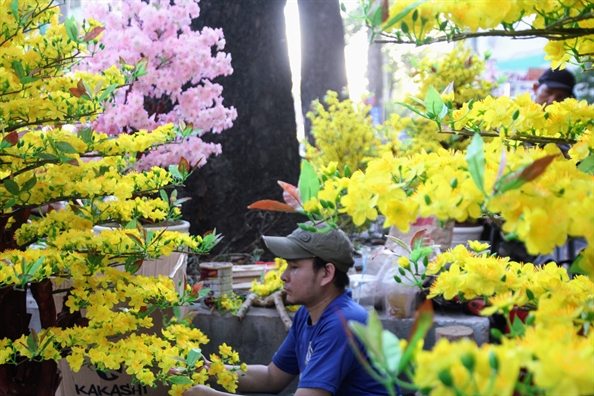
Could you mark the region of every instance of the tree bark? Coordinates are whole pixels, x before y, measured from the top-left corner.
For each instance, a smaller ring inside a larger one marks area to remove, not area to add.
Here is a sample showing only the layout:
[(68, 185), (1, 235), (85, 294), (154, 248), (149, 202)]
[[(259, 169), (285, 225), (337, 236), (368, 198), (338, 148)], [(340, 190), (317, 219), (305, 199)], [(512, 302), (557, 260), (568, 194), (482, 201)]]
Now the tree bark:
[(340, 94), (344, 93), (341, 97), (346, 98), (347, 77), (346, 72), (344, 48), (345, 46), (344, 29), (338, 0), (298, 0), (301, 36), (301, 93), (302, 109), (305, 121), (305, 135), (311, 144), (313, 140), (311, 133), (311, 121), (304, 115), (310, 110), (311, 102), (317, 99), (322, 100), (328, 90), (336, 91)]
[(188, 180), (184, 194), (193, 198), (184, 207), (184, 218), (192, 222), (191, 233), (201, 233), (214, 229), (224, 235), (224, 239), (214, 251), (250, 252), (260, 246), (259, 238), (262, 233), (282, 235), (290, 232), (296, 227), (292, 217), (271, 212), (249, 211), (246, 206), (260, 199), (273, 199), (282, 200), (282, 190), (277, 183), (278, 179), (295, 185), (298, 180), (300, 162), (296, 132), (295, 115), (291, 90), (292, 84), (284, 16), (285, 0), (268, 1), (254, 0), (202, 0), (200, 4), (200, 15), (192, 25), (192, 29), (200, 29), (204, 26), (222, 28), (226, 41), (225, 52), (230, 53), (232, 58), (233, 74), (214, 81), (222, 85), (225, 106), (233, 106), (237, 109), (238, 115), (233, 127), (218, 134), (205, 134), (202, 139), (222, 144), (222, 154), (209, 160), (207, 164), (195, 172)]
[(369, 92), (373, 95), (373, 99), (371, 105), (377, 109), (372, 111), (372, 115), (375, 111), (379, 117), (374, 116), (374, 122), (377, 121), (383, 124), (384, 118), (384, 104), (383, 98), (384, 84), (383, 69), (382, 44), (373, 42), (369, 44), (367, 55), (367, 66), (368, 88)]

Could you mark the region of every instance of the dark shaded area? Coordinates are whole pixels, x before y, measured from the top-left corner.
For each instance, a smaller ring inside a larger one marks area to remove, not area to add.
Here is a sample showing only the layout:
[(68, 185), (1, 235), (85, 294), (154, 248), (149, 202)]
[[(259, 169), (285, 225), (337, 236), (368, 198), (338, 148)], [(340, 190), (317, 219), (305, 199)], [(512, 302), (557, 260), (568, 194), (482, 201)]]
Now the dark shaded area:
[(195, 172), (188, 180), (182, 195), (193, 197), (184, 206), (184, 218), (192, 223), (191, 233), (201, 233), (214, 229), (225, 237), (214, 252), (250, 252), (258, 246), (260, 233), (275, 234), (287, 234), (295, 228), (296, 220), (294, 216), (269, 212), (249, 211), (246, 206), (258, 200), (269, 199), (282, 200), (282, 190), (276, 180), (297, 184), (300, 162), (296, 132), (295, 116), (291, 91), (292, 85), (285, 28), (284, 11), (285, 1), (236, 0), (204, 0), (199, 3), (201, 10), (199, 18), (193, 22), (192, 29), (200, 29), (204, 26), (223, 29), (226, 41), (224, 51), (232, 55), (233, 75), (214, 80), (223, 86), (224, 106), (234, 106), (239, 114), (233, 127), (218, 134), (205, 134), (204, 140), (222, 144), (222, 154), (208, 160), (207, 164)]
[[(328, 90), (336, 91), (340, 94), (344, 92), (347, 85), (347, 81), (344, 50), (345, 44), (343, 21), (338, 0), (298, 0), (301, 35), (301, 93), (302, 109), (304, 116), (310, 110), (311, 102), (316, 99), (322, 100)], [(312, 122), (305, 116), (305, 135), (312, 144), (313, 139), (310, 133)], [(338, 95), (342, 99), (347, 98), (348, 94)]]

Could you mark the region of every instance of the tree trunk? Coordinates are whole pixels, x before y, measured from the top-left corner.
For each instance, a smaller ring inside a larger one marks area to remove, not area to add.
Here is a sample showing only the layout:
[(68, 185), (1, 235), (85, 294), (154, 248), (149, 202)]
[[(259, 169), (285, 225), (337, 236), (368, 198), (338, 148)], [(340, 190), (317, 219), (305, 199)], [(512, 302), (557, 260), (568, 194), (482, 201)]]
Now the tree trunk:
[[(344, 29), (338, 0), (298, 0), (301, 36), (301, 94), (302, 108), (305, 120), (305, 135), (312, 144), (311, 129), (311, 121), (304, 115), (310, 110), (311, 102), (316, 99), (322, 100), (328, 90), (336, 91), (341, 95), (347, 86), (344, 48), (345, 46)], [(339, 97), (346, 98), (347, 94)]]
[(384, 119), (384, 99), (383, 101), (384, 82), (383, 71), (382, 44), (373, 42), (369, 44), (367, 56), (367, 66), (368, 88), (369, 92), (373, 95), (371, 112), (374, 123), (383, 123)]
[[(184, 205), (184, 217), (192, 223), (192, 233), (201, 233), (216, 228), (217, 233), (223, 233), (224, 239), (214, 251), (250, 252), (259, 245), (260, 233), (287, 234), (295, 228), (295, 221), (291, 221), (291, 216), (271, 212), (249, 211), (246, 206), (260, 199), (273, 199), (282, 200), (282, 190), (277, 183), (279, 179), (296, 185), (298, 179), (300, 162), (296, 132), (295, 115), (291, 90), (292, 84), (284, 17), (285, 0), (266, 1), (256, 0), (201, 0), (200, 5), (200, 15), (192, 25), (192, 29), (200, 29), (204, 26), (223, 29), (226, 41), (225, 51), (232, 56), (233, 75), (214, 80), (223, 86), (224, 106), (233, 106), (237, 109), (238, 115), (233, 127), (218, 134), (205, 134), (204, 139), (222, 144), (222, 155), (209, 159), (206, 165), (195, 172), (188, 180), (185, 195), (194, 198)], [(283, 220), (278, 224), (273, 224), (275, 220)]]

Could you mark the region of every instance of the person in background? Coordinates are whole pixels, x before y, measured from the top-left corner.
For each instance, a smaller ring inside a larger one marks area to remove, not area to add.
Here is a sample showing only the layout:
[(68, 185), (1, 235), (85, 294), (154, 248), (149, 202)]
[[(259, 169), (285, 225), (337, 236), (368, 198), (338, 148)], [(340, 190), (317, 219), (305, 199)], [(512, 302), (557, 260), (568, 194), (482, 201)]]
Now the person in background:
[[(298, 228), (286, 237), (263, 236), (264, 243), (270, 252), (288, 261), (287, 268), (282, 275), (287, 303), (302, 305), (296, 313), (288, 335), (268, 365), (248, 365), (246, 373), (240, 373), (237, 391), (253, 393), (278, 393), (285, 389), (295, 377), (300, 376), (295, 396), (350, 395), (388, 395), (387, 390), (370, 376), (357, 358), (349, 342), (347, 322), (352, 320), (363, 323), (368, 321), (368, 312), (353, 300), (347, 287), (349, 283), (348, 271), (354, 264), (352, 244), (344, 232), (333, 228), (325, 232), (311, 232)], [(204, 385), (198, 385), (186, 391), (183, 396), (216, 395), (226, 394)], [(327, 227), (326, 223), (316, 224), (319, 229)], [(363, 346), (357, 342), (361, 352)]]
[(555, 101), (560, 102), (568, 98), (575, 98), (574, 88), (576, 84), (576, 80), (574, 74), (566, 69), (560, 70), (553, 70), (549, 68), (539, 77), (538, 82), (534, 84), (533, 88), (534, 92), (534, 102), (539, 104), (550, 105)]

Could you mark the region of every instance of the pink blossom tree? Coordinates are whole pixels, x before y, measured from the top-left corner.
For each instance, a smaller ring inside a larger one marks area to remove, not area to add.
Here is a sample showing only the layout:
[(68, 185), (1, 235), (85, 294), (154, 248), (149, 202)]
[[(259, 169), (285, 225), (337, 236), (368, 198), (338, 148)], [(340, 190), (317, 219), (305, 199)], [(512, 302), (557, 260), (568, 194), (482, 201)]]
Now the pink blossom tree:
[(170, 122), (182, 121), (182, 132), (176, 143), (157, 147), (141, 157), (136, 165), (138, 169), (149, 169), (153, 166), (166, 166), (178, 163), (183, 156), (192, 166), (203, 165), (209, 156), (221, 154), (221, 145), (203, 142), (201, 136), (207, 132), (218, 133), (230, 127), (237, 114), (235, 108), (223, 106), (222, 86), (211, 81), (215, 77), (228, 75), (233, 72), (230, 55), (222, 52), (225, 42), (222, 30), (205, 27), (200, 31), (191, 31), (190, 22), (199, 15), (198, 0), (177, 0), (174, 5), (168, 0), (151, 0), (147, 3), (140, 0), (91, 1), (86, 8), (86, 17), (100, 21), (106, 27), (97, 45), (105, 48), (87, 60), (82, 67), (92, 71), (101, 71), (115, 64), (126, 67), (143, 63), (146, 73), (126, 89), (119, 90), (105, 111), (96, 122), (95, 129), (111, 134), (130, 133), (141, 129), (154, 130), (157, 126)]

